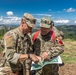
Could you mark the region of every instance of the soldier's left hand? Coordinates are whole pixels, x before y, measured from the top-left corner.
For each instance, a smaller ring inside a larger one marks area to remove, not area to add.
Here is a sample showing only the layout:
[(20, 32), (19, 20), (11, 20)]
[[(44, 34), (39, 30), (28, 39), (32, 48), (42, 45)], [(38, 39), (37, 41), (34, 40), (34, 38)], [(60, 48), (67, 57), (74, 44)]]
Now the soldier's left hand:
[(41, 60), (41, 57), (39, 56), (36, 57), (40, 60)]
[(47, 52), (43, 52), (41, 56), (42, 61), (47, 60), (51, 59), (50, 58)]

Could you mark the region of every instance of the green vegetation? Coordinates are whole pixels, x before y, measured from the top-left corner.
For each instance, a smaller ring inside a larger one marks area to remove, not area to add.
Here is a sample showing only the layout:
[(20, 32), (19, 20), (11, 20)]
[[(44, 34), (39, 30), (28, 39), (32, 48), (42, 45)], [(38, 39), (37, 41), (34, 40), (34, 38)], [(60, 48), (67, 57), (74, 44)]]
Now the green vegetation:
[[(63, 31), (65, 39), (68, 39), (69, 38), (73, 40), (76, 40), (76, 25), (72, 25), (68, 26), (66, 25), (57, 25), (59, 26), (55, 26), (61, 31)], [(0, 40), (4, 34), (8, 31), (12, 29), (18, 27), (16, 26), (3, 26), (2, 30), (1, 28), (0, 31)], [(34, 29), (33, 32), (37, 30), (39, 29)], [(39, 27), (38, 26), (38, 28), (39, 28)]]
[(63, 54), (61, 54), (61, 55), (63, 62), (68, 63), (76, 63), (76, 41), (70, 39), (66, 39), (64, 40), (65, 46), (65, 50)]
[[(14, 25), (9, 26), (5, 26), (4, 24), (4, 26), (0, 25), (0, 42), (2, 40), (4, 34), (8, 31), (17, 27), (18, 26), (12, 26)], [(4, 50), (3, 49), (0, 45), (0, 52)], [(0, 43), (0, 44), (1, 44), (2, 43)]]
[(63, 31), (65, 39), (68, 39), (69, 38), (73, 40), (76, 40), (76, 25), (69, 25), (71, 26), (64, 25), (60, 25), (62, 26), (57, 26), (58, 29), (62, 31)]
[(0, 39), (2, 39), (3, 35), (8, 31), (17, 27), (18, 26), (10, 25), (12, 26), (8, 26), (4, 25), (5, 26), (0, 26)]
[(0, 39), (2, 39), (2, 36), (8, 31), (8, 27), (6, 26), (2, 26), (4, 27), (0, 26), (2, 27), (0, 30)]
[(0, 36), (0, 38), (1, 40), (3, 36)]

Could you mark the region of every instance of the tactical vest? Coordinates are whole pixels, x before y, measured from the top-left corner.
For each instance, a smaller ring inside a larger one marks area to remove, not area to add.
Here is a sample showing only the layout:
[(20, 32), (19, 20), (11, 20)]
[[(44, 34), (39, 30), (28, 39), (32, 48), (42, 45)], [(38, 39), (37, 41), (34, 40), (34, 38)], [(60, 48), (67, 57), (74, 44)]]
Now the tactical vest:
[[(51, 30), (50, 33), (51, 37), (53, 41), (56, 41), (56, 37), (54, 31)], [(35, 41), (41, 31), (40, 30), (36, 32), (33, 37), (33, 41)], [(60, 44), (64, 44), (63, 43), (61, 40), (61, 39), (58, 38)]]
[[(33, 37), (33, 41), (35, 41), (41, 31), (40, 30), (36, 32)], [(57, 40), (56, 39), (55, 34), (53, 31), (50, 31), (50, 35), (51, 35), (53, 41)]]

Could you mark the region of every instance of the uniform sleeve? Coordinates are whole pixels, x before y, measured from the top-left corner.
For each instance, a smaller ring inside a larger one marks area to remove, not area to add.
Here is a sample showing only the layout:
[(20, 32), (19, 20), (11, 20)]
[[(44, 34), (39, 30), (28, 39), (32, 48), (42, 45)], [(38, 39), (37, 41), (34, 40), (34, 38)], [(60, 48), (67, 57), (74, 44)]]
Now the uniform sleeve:
[(47, 51), (50, 57), (51, 58), (55, 57), (59, 55), (64, 52), (64, 43), (62, 42), (63, 41), (57, 38), (55, 42), (53, 47), (51, 47), (49, 51)]
[(34, 36), (35, 32), (33, 33), (32, 34), (32, 44), (34, 44)]
[(33, 33), (32, 34), (32, 44), (33, 54), (35, 52), (34, 47), (34, 36), (35, 32)]
[(16, 53), (15, 44), (16, 46), (16, 40), (13, 35), (13, 33), (9, 32), (8, 33), (4, 35), (4, 38), (5, 50), (6, 57), (8, 62), (10, 62), (14, 64), (16, 64), (20, 56), (20, 54)]
[(33, 53), (33, 46), (32, 48), (33, 45), (32, 36), (33, 35), (29, 33), (27, 36), (28, 41), (27, 42), (29, 46), (29, 53)]

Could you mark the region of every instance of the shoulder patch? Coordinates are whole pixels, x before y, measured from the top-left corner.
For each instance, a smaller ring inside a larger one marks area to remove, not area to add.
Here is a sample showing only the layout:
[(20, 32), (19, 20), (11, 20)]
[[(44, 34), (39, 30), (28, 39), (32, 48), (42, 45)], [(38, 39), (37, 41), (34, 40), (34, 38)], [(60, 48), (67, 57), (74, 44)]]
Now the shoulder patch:
[(6, 40), (12, 37), (12, 33), (9, 33), (5, 35), (4, 38)]
[(15, 40), (12, 33), (10, 32), (6, 34), (5, 33), (4, 40), (6, 44), (6, 47), (10, 47), (15, 46)]
[(56, 43), (61, 44), (59, 45), (64, 45), (63, 41), (61, 39), (57, 38), (56, 39)]

